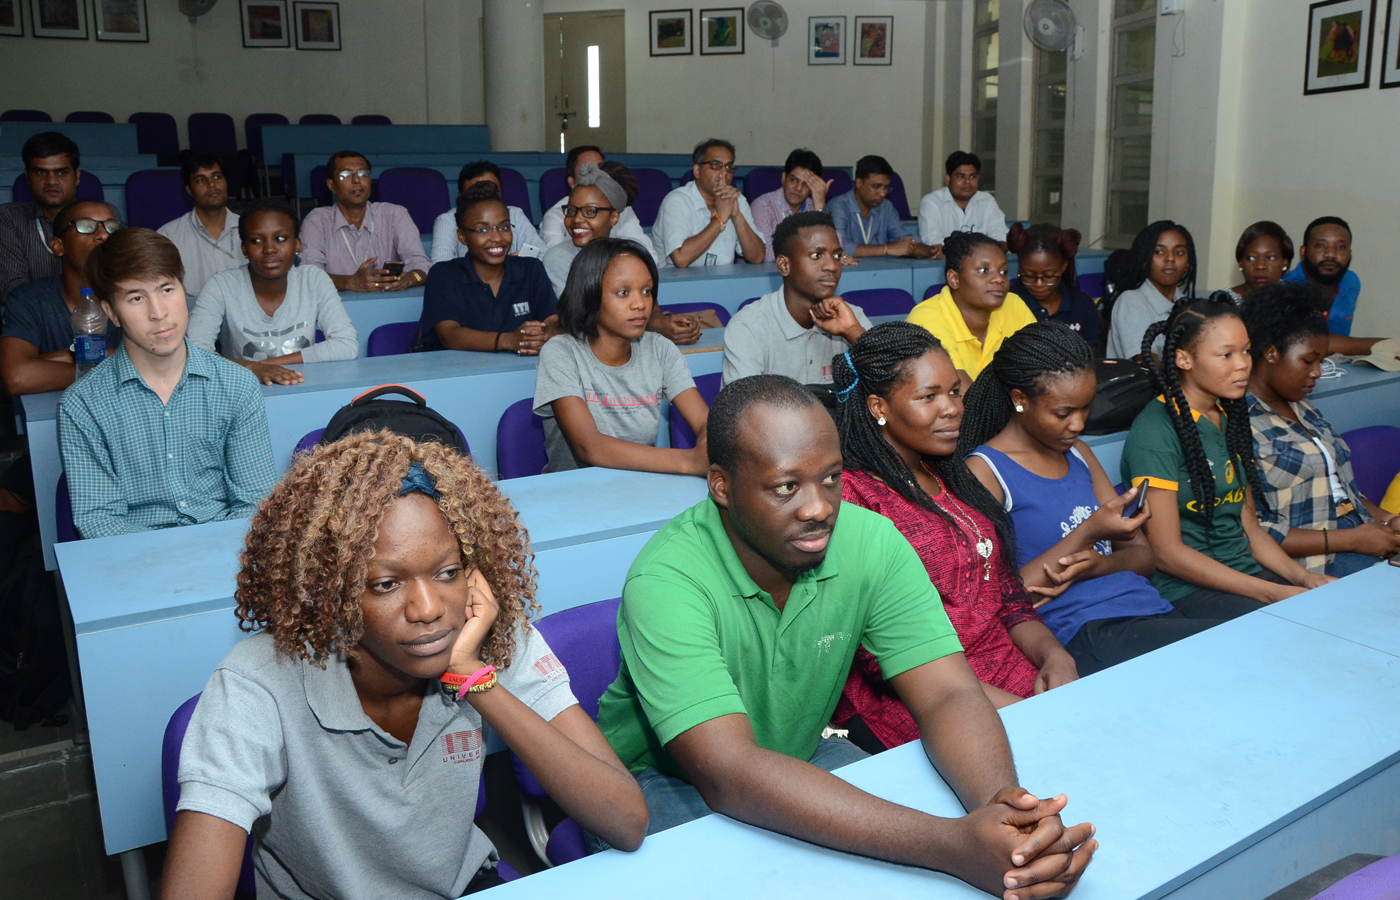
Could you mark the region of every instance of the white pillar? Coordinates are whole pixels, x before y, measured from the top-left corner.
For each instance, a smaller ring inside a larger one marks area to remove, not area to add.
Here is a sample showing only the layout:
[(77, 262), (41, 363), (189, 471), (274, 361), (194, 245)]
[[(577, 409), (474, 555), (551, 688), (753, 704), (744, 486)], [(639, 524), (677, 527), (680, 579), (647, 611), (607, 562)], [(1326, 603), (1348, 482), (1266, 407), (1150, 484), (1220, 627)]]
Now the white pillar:
[(490, 129), (492, 151), (545, 151), (543, 32), (543, 0), (483, 0), (485, 92), (486, 122)]

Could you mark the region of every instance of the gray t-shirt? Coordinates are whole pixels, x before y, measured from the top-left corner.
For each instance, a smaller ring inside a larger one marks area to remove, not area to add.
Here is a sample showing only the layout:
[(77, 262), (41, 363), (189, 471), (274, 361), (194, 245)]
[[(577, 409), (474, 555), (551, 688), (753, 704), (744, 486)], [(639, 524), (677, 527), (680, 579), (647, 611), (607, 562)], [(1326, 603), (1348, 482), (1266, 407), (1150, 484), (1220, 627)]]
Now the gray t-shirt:
[[(374, 723), (363, 710), (344, 655), (332, 655), (324, 669), (278, 652), (271, 637), (263, 632), (237, 644), (212, 674), (190, 722), (179, 760), (180, 809), (209, 814), (250, 831), (256, 839), (254, 862), (258, 894), (264, 897), (423, 900), (460, 897), (475, 874), (496, 853), (490, 841), (472, 822), (485, 751), (481, 717), (468, 703), (448, 699), (433, 685), (424, 698), (412, 742), (407, 746)], [(518, 639), (511, 667), (499, 672), (500, 684), (547, 721), (576, 704), (565, 669), (533, 627), (523, 641)]]
[[(832, 383), (832, 357), (849, 349), (850, 344), (842, 337), (828, 333), (817, 326), (803, 328), (792, 316), (785, 305), (784, 288), (781, 287), (736, 312), (724, 332), (723, 384), (728, 384), (741, 378), (759, 374), (785, 375), (805, 384)], [(849, 304), (856, 319), (866, 330), (873, 326), (859, 305)]]
[[(317, 267), (302, 264), (288, 272), (285, 298), (271, 318), (258, 305), (247, 266), (218, 273), (209, 278), (196, 301), (189, 320), (188, 337), (197, 346), (214, 353), (215, 339), (219, 338), (222, 355), (229, 359), (258, 361), (300, 352), (305, 363), (352, 359), (358, 356), (358, 336), (329, 275)], [(325, 341), (316, 344), (315, 333), (318, 328), (325, 334)]]
[(583, 398), (601, 434), (640, 444), (655, 445), (664, 403), (696, 385), (676, 344), (652, 332), (645, 332), (641, 339), (633, 342), (631, 359), (623, 366), (611, 367), (599, 361), (586, 341), (566, 334), (549, 340), (540, 351), (533, 411), (543, 418), (548, 460), (544, 473), (581, 468), (557, 422), (551, 403), (563, 397)]
[[(1148, 328), (1153, 324), (1167, 319), (1173, 305), (1151, 282), (1145, 282), (1141, 287), (1124, 291), (1115, 302), (1110, 313), (1111, 320), (1106, 352), (1107, 358), (1128, 359), (1140, 355), (1142, 340)], [(1164, 345), (1164, 338), (1158, 337), (1152, 345), (1152, 352), (1160, 355)], [(1185, 295), (1184, 289), (1177, 287), (1175, 296), (1178, 300)]]

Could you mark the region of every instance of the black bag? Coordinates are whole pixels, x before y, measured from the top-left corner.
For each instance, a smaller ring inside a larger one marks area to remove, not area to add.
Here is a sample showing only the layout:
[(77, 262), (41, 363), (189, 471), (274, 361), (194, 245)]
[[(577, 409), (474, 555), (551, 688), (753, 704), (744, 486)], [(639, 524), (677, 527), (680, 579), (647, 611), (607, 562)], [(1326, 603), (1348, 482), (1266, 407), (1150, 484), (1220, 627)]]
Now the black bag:
[(1148, 372), (1132, 360), (1116, 359), (1096, 360), (1097, 387), (1084, 432), (1085, 435), (1103, 435), (1127, 430), (1141, 411), (1156, 394)]
[[(387, 429), (416, 441), (433, 441), (455, 449), (463, 455), (469, 455), (470, 451), (459, 429), (441, 414), (430, 408), (422, 395), (402, 385), (392, 384), (379, 386), (360, 395), (336, 412), (329, 422), (319, 443), (329, 444), (349, 434)], [(399, 394), (410, 398), (411, 403), (400, 400), (378, 399), (387, 394)]]
[(13, 723), (16, 731), (24, 730), (33, 724), (61, 725), (68, 717), (60, 714), (72, 692), (54, 577), (45, 570), (37, 520), (32, 514), (0, 513), (0, 718)]

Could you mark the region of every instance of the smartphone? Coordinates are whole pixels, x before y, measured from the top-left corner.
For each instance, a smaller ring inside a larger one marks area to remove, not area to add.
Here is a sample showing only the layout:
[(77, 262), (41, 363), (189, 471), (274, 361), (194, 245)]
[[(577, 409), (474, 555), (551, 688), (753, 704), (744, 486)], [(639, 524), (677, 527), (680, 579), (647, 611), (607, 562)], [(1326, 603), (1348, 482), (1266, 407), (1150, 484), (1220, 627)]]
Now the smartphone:
[(1121, 514), (1123, 518), (1130, 519), (1139, 514), (1146, 500), (1146, 485), (1145, 483), (1138, 486), (1138, 492), (1134, 497), (1123, 509)]
[(403, 275), (404, 265), (404, 261), (390, 261), (385, 263), (385, 268), (390, 276), (397, 278)]

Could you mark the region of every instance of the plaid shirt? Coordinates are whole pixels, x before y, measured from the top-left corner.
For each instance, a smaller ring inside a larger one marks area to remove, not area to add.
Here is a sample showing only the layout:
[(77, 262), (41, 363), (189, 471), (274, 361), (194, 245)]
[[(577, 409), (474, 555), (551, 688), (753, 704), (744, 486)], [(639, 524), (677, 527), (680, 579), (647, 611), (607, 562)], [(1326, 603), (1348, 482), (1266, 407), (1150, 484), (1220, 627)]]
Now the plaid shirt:
[[(1303, 424), (1286, 419), (1251, 394), (1246, 394), (1259, 474), (1264, 483), (1268, 510), (1259, 509), (1259, 524), (1281, 544), (1291, 528), (1320, 530), (1338, 528), (1337, 504), (1333, 499), (1326, 459), (1308, 432), (1324, 443), (1332, 454), (1340, 482), (1363, 522), (1373, 520), (1362, 502), (1360, 492), (1355, 483), (1347, 444), (1335, 435), (1329, 423), (1313, 405), (1305, 400), (1290, 404)], [(1322, 573), (1331, 556), (1315, 555), (1299, 560), (1309, 571)]]
[(85, 539), (173, 526), (250, 517), (261, 499), (269, 493), (277, 478), (261, 391), (254, 376), (244, 368), (193, 346), (186, 340), (188, 358), (184, 374), (166, 404), (146, 385), (123, 347), (64, 392), (57, 411), (59, 445), (70, 493), (76, 529)]

